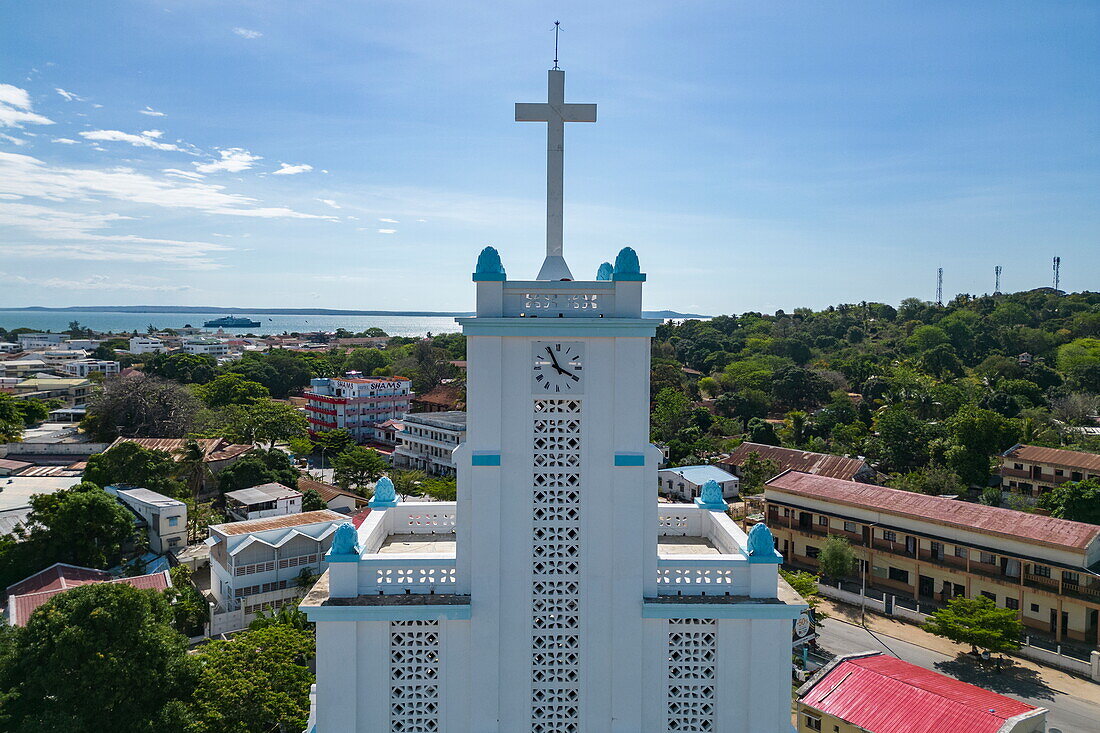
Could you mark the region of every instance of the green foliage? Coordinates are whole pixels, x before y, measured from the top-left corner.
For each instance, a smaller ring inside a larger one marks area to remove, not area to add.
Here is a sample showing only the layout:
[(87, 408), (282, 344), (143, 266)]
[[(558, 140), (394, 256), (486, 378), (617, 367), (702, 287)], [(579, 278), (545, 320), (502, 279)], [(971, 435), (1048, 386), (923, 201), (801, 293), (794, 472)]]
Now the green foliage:
[(119, 731), (150, 732), (164, 730), (165, 707), (184, 690), (188, 680), (184, 638), (170, 627), (171, 613), (161, 594), (122, 584), (90, 584), (59, 593), (33, 613), (27, 626), (15, 635), (7, 661), (0, 665), (0, 690), (10, 691), (0, 710), (5, 731)]
[(819, 568), (826, 577), (838, 580), (848, 577), (853, 572), (856, 562), (850, 543), (845, 537), (830, 535), (823, 544), (818, 557)]
[(945, 453), (946, 463), (965, 483), (982, 486), (988, 482), (991, 469), (992, 456), (1000, 453), (1014, 445), (1019, 437), (1019, 424), (995, 412), (978, 408), (973, 405), (967, 405), (944, 422), (950, 446)]
[(664, 388), (657, 394), (652, 412), (653, 435), (655, 440), (661, 442), (671, 441), (681, 430), (689, 425), (691, 420), (691, 403), (685, 394), (672, 388)]
[(934, 613), (923, 627), (926, 631), (946, 638), (957, 643), (970, 645), (973, 650), (983, 649), (992, 652), (1004, 652), (1019, 649), (1024, 627), (1017, 617), (1017, 612), (1011, 609), (997, 607), (994, 601), (984, 596), (974, 598), (955, 598), (950, 600), (945, 608)]
[(724, 417), (747, 421), (753, 418), (761, 418), (766, 417), (770, 402), (767, 394), (760, 390), (747, 388), (734, 392), (723, 393), (715, 401), (715, 409), (718, 414)]
[(903, 405), (893, 405), (884, 409), (876, 415), (874, 424), (877, 435), (873, 441), (876, 455), (886, 470), (907, 471), (917, 467), (926, 462), (928, 458), (928, 432), (925, 422), (915, 415), (912, 410)]
[(265, 353), (245, 352), (241, 358), (232, 362), (225, 368), (225, 372), (239, 374), (246, 380), (260, 383), (267, 388), (273, 398), (284, 399), (290, 394), (299, 392), (309, 384), (310, 379), (316, 376), (325, 376), (316, 372), (320, 370), (317, 355), (308, 355), (283, 349), (274, 349)]
[(345, 371), (358, 371), (368, 376), (387, 365), (387, 360), (383, 351), (378, 349), (356, 348), (347, 354), (343, 366)]
[(302, 511), (306, 512), (322, 510), (328, 507), (319, 493), (314, 488), (307, 488), (302, 494)]
[(196, 388), (196, 393), (209, 408), (222, 408), (231, 405), (251, 405), (270, 396), (268, 389), (261, 383), (248, 380), (236, 373), (226, 373), (217, 376), (211, 381)]
[(1063, 519), (1100, 525), (1100, 479), (1088, 479), (1080, 481), (1064, 483), (1041, 496), (1038, 503), (1041, 508), (1050, 512), (1051, 516)]
[(106, 568), (117, 563), (120, 558), (123, 544), (135, 535), (133, 516), (121, 503), (94, 484), (85, 482), (71, 488), (50, 494), (33, 495), (30, 502), (32, 511), (29, 517), (32, 525), (29, 541), (37, 545), (49, 562), (63, 562), (95, 568)]
[(820, 579), (817, 575), (804, 571), (790, 571), (780, 568), (779, 573), (782, 579), (788, 583), (807, 603), (818, 621), (825, 618), (824, 614), (815, 610), (822, 600), (818, 585)]
[(17, 400), (9, 394), (0, 391), (0, 443), (16, 442), (21, 440), (25, 422)]
[(771, 395), (778, 404), (789, 409), (804, 410), (818, 406), (827, 400), (830, 389), (829, 383), (819, 375), (810, 370), (793, 365), (783, 367), (775, 373), (772, 380)]
[(276, 611), (268, 613), (261, 610), (250, 623), (248, 629), (255, 630), (275, 626), (284, 626), (301, 631), (312, 631), (316, 625), (309, 621), (307, 615), (295, 604), (285, 604)]
[(87, 416), (81, 425), (95, 440), (107, 442), (117, 437), (178, 438), (189, 434), (196, 426), (201, 403), (190, 390), (173, 382), (146, 376), (136, 375), (107, 381), (89, 399)]
[(336, 483), (344, 488), (353, 487), (361, 487), (367, 483), (375, 481), (382, 476), (388, 468), (388, 463), (378, 451), (360, 446), (353, 446), (338, 454), (332, 461)]
[(289, 624), (276, 623), (240, 633), (228, 641), (213, 641), (200, 647), (192, 657), (200, 672), (198, 682), (188, 701), (188, 730), (197, 733), (265, 733), (272, 731), (299, 731), (305, 728), (309, 711), (309, 688), (315, 679), (308, 666), (316, 651), (312, 634)]
[(209, 617), (209, 607), (205, 599), (193, 583), (191, 568), (185, 565), (180, 565), (169, 570), (173, 586), (164, 591), (165, 598), (170, 605), (173, 627), (185, 636), (192, 637), (202, 634), (204, 625)]
[(286, 453), (278, 450), (255, 450), (248, 453), (221, 471), (218, 475), (219, 492), (224, 493), (272, 482), (292, 488), (296, 488), (299, 472), (291, 463)]
[(171, 354), (160, 353), (151, 355), (147, 358), (142, 369), (148, 375), (170, 380), (184, 384), (205, 384), (214, 378), (217, 366), (217, 361), (213, 356), (206, 354), (191, 354), (178, 352)]
[(757, 451), (752, 451), (746, 457), (741, 467), (740, 492), (744, 495), (751, 495), (761, 493), (764, 487), (764, 483), (775, 476), (780, 472), (780, 464), (772, 459), (763, 459)]
[(248, 444), (255, 443), (266, 444), (270, 450), (277, 442), (283, 442), (306, 436), (308, 423), (303, 414), (291, 404), (267, 398), (260, 398), (248, 404), (231, 404), (216, 413), (209, 424), (209, 430), (235, 442)]
[(951, 495), (961, 494), (966, 490), (966, 486), (955, 472), (941, 465), (931, 464), (906, 473), (894, 476), (887, 482), (890, 487), (913, 492), (936, 496), (944, 494)]
[(184, 485), (176, 478), (178, 467), (170, 454), (164, 451), (146, 449), (138, 443), (124, 442), (102, 453), (92, 455), (89, 459), (83, 477), (87, 481), (102, 487), (113, 485), (140, 487), (169, 496), (181, 496), (185, 493)]
[(422, 482), (419, 488), (421, 493), (438, 501), (455, 501), (457, 497), (457, 486), (455, 477), (433, 477)]
[(314, 439), (317, 450), (324, 450), (330, 457), (342, 452), (355, 445), (355, 440), (349, 431), (343, 428), (337, 428), (332, 430), (324, 431), (315, 434)]

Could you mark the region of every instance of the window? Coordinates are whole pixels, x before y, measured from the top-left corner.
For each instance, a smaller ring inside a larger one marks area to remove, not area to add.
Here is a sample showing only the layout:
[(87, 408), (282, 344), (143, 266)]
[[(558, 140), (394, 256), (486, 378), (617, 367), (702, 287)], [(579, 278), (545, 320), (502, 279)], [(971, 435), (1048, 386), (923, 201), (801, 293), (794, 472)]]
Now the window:
[(178, 516), (169, 516), (168, 519), (168, 527), (174, 527), (178, 526), (179, 521), (180, 517)]
[(997, 598), (996, 594), (991, 592), (985, 591), (981, 591), (981, 595), (992, 600), (995, 604)]
[(1023, 470), (1023, 464), (1018, 463), (1014, 463), (1013, 466), (1015, 470)]
[(1039, 604), (1032, 603), (1030, 606), (1031, 612), (1036, 613), (1040, 612), (1040, 608)]
[(955, 545), (954, 550), (954, 555), (959, 558), (966, 559), (968, 556), (968, 549), (965, 547)]
[(792, 510), (789, 508), (784, 508), (783, 512), (783, 516), (788, 518), (792, 516)]
[(1053, 473), (1057, 476), (1064, 476), (1064, 471), (1061, 469), (1055, 469)]
[(1037, 576), (1047, 578), (1051, 577), (1051, 571), (1048, 566), (1038, 565), (1032, 565), (1032, 573)]
[(174, 537), (169, 539), (168, 544), (170, 546), (175, 546), (179, 544), (181, 540), (177, 537)]
[(995, 564), (996, 559), (994, 555), (983, 551), (979, 552), (979, 562), (986, 564)]
[(1077, 471), (1071, 473), (1071, 479), (1074, 481), (1078, 481), (1082, 480), (1082, 473), (1080, 472), (1075, 472)]
[(909, 572), (893, 567), (889, 567), (889, 578), (890, 580), (907, 584), (909, 583)]
[(933, 557), (938, 558), (942, 558), (944, 553), (943, 552), (943, 544), (936, 541), (931, 541), (931, 553)]
[(1080, 576), (1077, 572), (1063, 571), (1062, 574), (1062, 579), (1064, 583), (1075, 585), (1080, 585)]
[(897, 536), (894, 531), (890, 531), (884, 530), (882, 534), (883, 540), (891, 542), (896, 542)]
[(843, 524), (844, 532), (854, 533), (858, 532), (856, 523), (848, 521), (845, 521)]
[(827, 516), (822, 515), (818, 517), (818, 524), (821, 526), (829, 526), (829, 520)]
[(807, 545), (806, 550), (806, 556), (810, 558), (817, 558), (820, 552), (819, 548)]
[(804, 722), (806, 729), (813, 731), (821, 731), (821, 719), (804, 713)]
[(1009, 609), (1015, 610), (1019, 610), (1019, 603), (1018, 599), (1006, 596), (1005, 601), (1005, 607)]

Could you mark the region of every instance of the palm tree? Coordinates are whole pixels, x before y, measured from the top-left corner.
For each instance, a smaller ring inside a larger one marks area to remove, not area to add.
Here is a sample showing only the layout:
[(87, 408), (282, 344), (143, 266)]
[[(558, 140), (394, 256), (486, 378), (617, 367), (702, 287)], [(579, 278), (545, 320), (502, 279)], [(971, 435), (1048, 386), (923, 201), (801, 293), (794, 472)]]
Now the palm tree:
[(196, 502), (207, 477), (213, 476), (206, 462), (205, 450), (193, 439), (188, 439), (186, 443), (179, 451), (179, 461), (178, 465), (179, 477), (185, 481), (192, 498)]

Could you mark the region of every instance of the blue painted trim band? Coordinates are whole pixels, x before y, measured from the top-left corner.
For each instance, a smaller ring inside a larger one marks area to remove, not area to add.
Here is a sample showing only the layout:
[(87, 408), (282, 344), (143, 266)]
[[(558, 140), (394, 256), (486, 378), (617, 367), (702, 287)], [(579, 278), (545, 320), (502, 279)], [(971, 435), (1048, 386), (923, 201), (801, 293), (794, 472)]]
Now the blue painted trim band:
[(613, 284), (609, 281), (601, 281), (597, 280), (591, 281), (578, 280), (574, 281), (535, 281), (511, 280), (506, 283), (506, 288), (514, 290), (535, 291), (595, 290), (614, 290)]
[(696, 498), (695, 503), (699, 508), (710, 511), (725, 512), (728, 510), (728, 506), (725, 502), (718, 504), (710, 504), (703, 502), (701, 498)]
[(646, 275), (643, 273), (613, 273), (612, 278), (613, 281), (640, 281), (642, 282), (646, 281)]
[(763, 620), (786, 619), (792, 620), (797, 619), (808, 605), (792, 605), (777, 603), (755, 603), (749, 602), (737, 603), (651, 603), (642, 601), (642, 617), (653, 619), (759, 619)]
[(608, 318), (579, 317), (575, 318), (483, 318), (456, 318), (466, 336), (522, 336), (531, 338), (638, 337), (654, 337), (657, 326), (662, 322), (658, 319)]
[(358, 562), (360, 558), (358, 554), (350, 554), (332, 555), (331, 551), (325, 555), (326, 561), (330, 563), (339, 563)]
[(405, 620), (465, 620), (471, 618), (471, 608), (469, 604), (456, 605), (394, 606), (299, 606), (311, 622), (334, 621), (382, 621)]
[(387, 502), (383, 501), (376, 501), (372, 500), (368, 505), (373, 509), (382, 509), (396, 507), (397, 503), (396, 501)]
[(644, 454), (638, 453), (616, 453), (614, 457), (614, 465), (617, 467), (641, 467), (645, 465), (645, 458)]
[(781, 554), (775, 551), (772, 556), (764, 555), (748, 555), (747, 559), (749, 563), (770, 564), (782, 564), (783, 558)]
[(492, 281), (506, 281), (506, 273), (473, 273), (472, 278), (473, 282)]
[(471, 466), (501, 466), (501, 457), (500, 453), (494, 452), (487, 452), (475, 451), (471, 457)]

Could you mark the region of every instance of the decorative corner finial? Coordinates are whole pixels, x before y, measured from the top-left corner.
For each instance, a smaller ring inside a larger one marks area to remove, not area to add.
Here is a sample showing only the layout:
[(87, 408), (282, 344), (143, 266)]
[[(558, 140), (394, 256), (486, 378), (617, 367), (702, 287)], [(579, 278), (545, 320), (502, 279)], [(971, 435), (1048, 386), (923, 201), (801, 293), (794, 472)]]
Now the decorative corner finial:
[(351, 523), (345, 522), (338, 527), (333, 536), (333, 542), (330, 551), (332, 555), (357, 555), (359, 551), (357, 531)]
[(719, 483), (712, 479), (705, 482), (701, 490), (700, 496), (696, 500), (696, 504), (702, 508), (712, 511), (726, 511), (728, 507), (722, 495), (722, 489)]
[(647, 278), (641, 273), (639, 260), (636, 252), (630, 247), (624, 247), (616, 257), (612, 279), (620, 281), (643, 281)]
[(387, 508), (396, 506), (397, 502), (395, 487), (391, 479), (383, 475), (376, 483), (374, 491), (374, 495), (369, 505), (372, 508)]
[(507, 277), (498, 251), (493, 246), (486, 246), (479, 254), (473, 277), (473, 281), (504, 281)]
[(757, 523), (750, 530), (748, 534), (748, 553), (750, 562), (767, 562), (778, 563), (782, 562), (782, 556), (776, 551), (774, 538), (769, 528), (763, 523)]
[(612, 280), (614, 270), (612, 264), (605, 262), (599, 266), (596, 277), (596, 281), (608, 281)]

